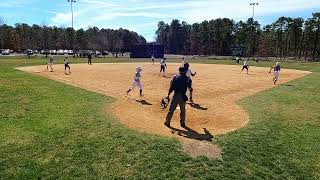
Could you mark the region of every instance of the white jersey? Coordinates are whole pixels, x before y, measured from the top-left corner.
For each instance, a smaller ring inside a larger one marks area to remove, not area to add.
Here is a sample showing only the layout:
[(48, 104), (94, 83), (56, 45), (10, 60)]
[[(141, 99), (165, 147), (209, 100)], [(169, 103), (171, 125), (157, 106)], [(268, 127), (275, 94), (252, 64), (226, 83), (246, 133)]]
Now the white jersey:
[(54, 62), (53, 56), (52, 58), (51, 56), (48, 60), (48, 63), (51, 64)]
[(249, 61), (245, 60), (243, 66), (248, 66), (248, 62)]
[(64, 60), (64, 64), (69, 64), (69, 63), (68, 59), (65, 58)]
[(191, 78), (191, 74), (193, 74), (191, 69), (188, 69), (186, 73), (186, 76), (189, 78)]
[(165, 66), (166, 65), (166, 61), (165, 60), (161, 60), (160, 63), (161, 66)]
[(135, 74), (134, 79), (134, 81), (139, 82), (140, 82), (141, 75), (140, 72), (137, 71)]

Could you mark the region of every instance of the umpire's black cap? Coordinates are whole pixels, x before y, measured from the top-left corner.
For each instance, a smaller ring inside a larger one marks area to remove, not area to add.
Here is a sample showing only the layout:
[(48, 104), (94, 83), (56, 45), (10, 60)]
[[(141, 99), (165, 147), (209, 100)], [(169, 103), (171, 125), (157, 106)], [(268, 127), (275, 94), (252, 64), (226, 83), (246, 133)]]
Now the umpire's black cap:
[(185, 73), (186, 72), (186, 68), (184, 67), (179, 67), (179, 72), (181, 73)]

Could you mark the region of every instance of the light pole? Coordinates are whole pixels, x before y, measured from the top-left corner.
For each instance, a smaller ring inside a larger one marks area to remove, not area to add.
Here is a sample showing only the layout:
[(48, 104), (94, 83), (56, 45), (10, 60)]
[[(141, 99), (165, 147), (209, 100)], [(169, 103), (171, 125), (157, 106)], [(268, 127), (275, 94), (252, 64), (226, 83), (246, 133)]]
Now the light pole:
[(72, 42), (73, 52), (73, 56), (75, 59), (75, 54), (74, 39), (75, 41), (74, 35), (74, 31), (75, 33), (74, 28), (74, 22), (73, 7), (73, 3), (77, 2), (75, 1), (77, 0), (68, 0), (66, 1), (70, 2), (71, 11), (72, 17), (72, 33), (73, 31), (72, 35), (73, 33), (72, 38)]
[(72, 30), (74, 27), (74, 21), (73, 18), (74, 20), (73, 11), (73, 3), (77, 2), (75, 1), (77, 0), (68, 0), (66, 1), (70, 2), (71, 11), (72, 17)]
[(255, 11), (255, 6), (258, 6), (260, 4), (258, 3), (250, 3), (250, 4), (253, 8), (252, 18), (254, 19)]
[(251, 48), (252, 54), (253, 56), (255, 52), (254, 51), (254, 39), (253, 35), (254, 31), (253, 33), (254, 29), (254, 20), (255, 10), (255, 6), (257, 6), (260, 4), (258, 3), (250, 3), (250, 7), (251, 6), (253, 7), (252, 16), (252, 24), (251, 39), (251, 44), (250, 42), (251, 46), (250, 44)]

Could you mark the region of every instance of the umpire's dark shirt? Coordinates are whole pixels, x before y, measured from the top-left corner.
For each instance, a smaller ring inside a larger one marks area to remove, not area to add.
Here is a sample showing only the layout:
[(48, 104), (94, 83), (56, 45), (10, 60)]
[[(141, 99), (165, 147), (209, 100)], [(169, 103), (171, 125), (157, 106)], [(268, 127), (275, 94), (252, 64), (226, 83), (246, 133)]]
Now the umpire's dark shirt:
[(190, 86), (189, 79), (186, 75), (178, 75), (176, 76), (175, 76), (171, 82), (171, 84), (170, 91), (174, 91), (176, 93), (181, 93), (185, 94), (187, 90)]

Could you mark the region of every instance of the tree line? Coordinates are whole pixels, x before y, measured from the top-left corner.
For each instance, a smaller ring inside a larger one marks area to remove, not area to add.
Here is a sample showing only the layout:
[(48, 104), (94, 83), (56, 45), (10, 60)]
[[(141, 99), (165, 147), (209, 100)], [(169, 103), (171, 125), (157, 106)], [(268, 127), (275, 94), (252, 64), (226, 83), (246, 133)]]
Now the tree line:
[(221, 18), (208, 21), (204, 21), (200, 23), (188, 24), (185, 22), (174, 19), (170, 24), (160, 21), (156, 32), (156, 43), (165, 45), (165, 52), (172, 54), (199, 55), (231, 55), (234, 48), (243, 49), (243, 56), (250, 56), (272, 57), (283, 58), (291, 57), (308, 59), (307, 58), (315, 59), (320, 57), (320, 13), (313, 13), (311, 17), (305, 20), (301, 18), (281, 17), (271, 24), (263, 27), (251, 17), (246, 21), (235, 22), (234, 20), (226, 18)]
[(56, 50), (61, 49), (78, 50), (82, 49), (99, 50), (105, 50), (113, 52), (129, 52), (131, 46), (137, 44), (145, 44), (146, 42), (145, 38), (134, 32), (121, 28), (117, 30), (109, 29), (100, 29), (96, 27), (91, 27), (86, 30), (82, 29), (76, 30), (70, 28), (52, 27), (35, 25), (29, 26), (28, 24), (20, 23), (12, 27), (0, 22), (0, 49), (24, 50), (29, 49), (37, 50), (48, 49)]

